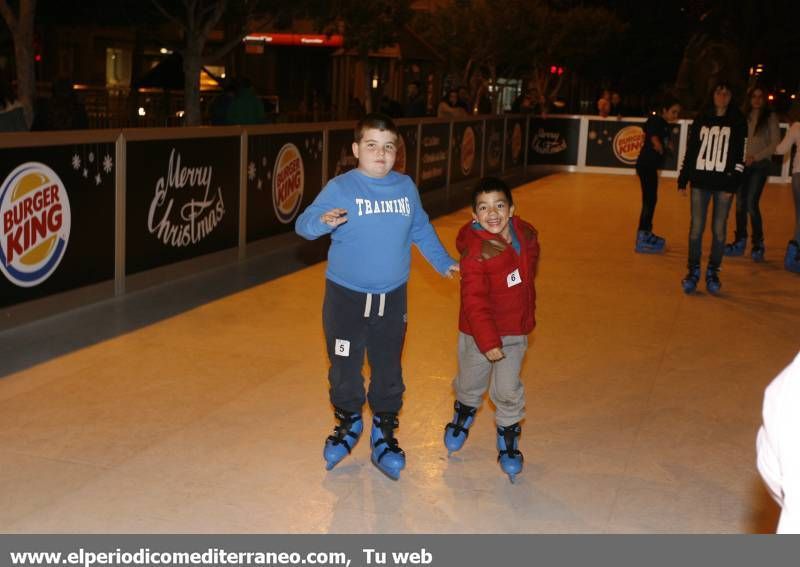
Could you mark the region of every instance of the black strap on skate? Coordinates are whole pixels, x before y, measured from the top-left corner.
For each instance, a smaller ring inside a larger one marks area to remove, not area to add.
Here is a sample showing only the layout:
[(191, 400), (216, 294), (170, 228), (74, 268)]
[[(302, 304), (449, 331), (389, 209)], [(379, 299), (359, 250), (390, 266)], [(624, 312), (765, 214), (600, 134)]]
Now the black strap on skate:
[(393, 432), (399, 425), (396, 415), (390, 414), (378, 415), (378, 426), (383, 436), (374, 443), (373, 448), (377, 448), (382, 445), (386, 445), (376, 459), (379, 463), (387, 453), (406, 454), (399, 446), (398, 440), (394, 436)]
[(514, 447), (515, 441), (519, 436), (521, 432), (521, 427), (517, 424), (506, 427), (498, 427), (498, 434), (502, 435), (506, 449), (500, 450), (497, 459), (499, 461), (503, 455), (507, 455), (511, 459), (519, 457), (521, 461), (524, 458), (521, 452)]
[(335, 412), (335, 417), (340, 420), (340, 424), (334, 427), (334, 434), (326, 439), (334, 445), (343, 445), (347, 450), (350, 455), (352, 448), (351, 442), (353, 445), (358, 439), (357, 434), (352, 431), (352, 425), (357, 421), (361, 420), (360, 414), (351, 414), (337, 408)]
[(473, 407), (464, 405), (456, 401), (454, 407), (454, 408), (457, 413), (456, 421), (446, 424), (445, 429), (446, 433), (451, 430), (453, 437), (456, 437), (462, 433), (464, 433), (466, 439), (469, 434), (469, 429), (465, 428), (464, 425), (469, 417), (474, 417), (477, 409)]

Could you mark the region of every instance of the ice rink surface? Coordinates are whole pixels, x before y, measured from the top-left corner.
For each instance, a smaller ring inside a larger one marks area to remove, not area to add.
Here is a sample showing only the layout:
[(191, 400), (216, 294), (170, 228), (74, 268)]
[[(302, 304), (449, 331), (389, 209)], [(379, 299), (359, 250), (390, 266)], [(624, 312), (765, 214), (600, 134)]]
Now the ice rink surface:
[[(165, 316), (80, 349), (68, 349), (76, 333), (91, 333), (98, 310), (82, 310), (1, 334), (6, 364), (24, 354), (14, 341), (32, 344), (41, 361), (0, 378), (0, 528), (1, 532), (182, 533), (714, 533), (774, 531), (778, 513), (755, 470), (755, 440), (764, 388), (800, 348), (800, 276), (783, 271), (782, 258), (792, 228), (793, 206), (789, 185), (767, 185), (762, 198), (768, 261), (758, 265), (746, 257), (724, 259), (722, 296), (684, 295), (679, 285), (686, 266), (689, 201), (677, 193), (674, 180), (662, 179), (654, 231), (668, 239), (664, 255), (636, 255), (633, 250), (640, 203), (638, 180), (628, 175), (556, 174), (515, 189), (518, 214), (538, 227), (542, 251), (537, 281), (538, 323), (522, 370), (528, 403), (521, 444), (526, 467), (513, 486), (497, 466), (492, 405), (485, 403), (464, 449), (449, 459), (442, 443), (443, 426), (452, 416), (459, 283), (440, 278), (415, 251), (409, 290), (409, 328), (403, 360), (407, 390), (397, 435), (409, 462), (398, 483), (387, 479), (370, 464), (367, 437), (339, 467), (326, 473), (321, 448), (334, 423), (327, 399), (326, 361), (320, 320), (325, 263), (175, 313), (160, 289), (111, 303), (139, 301)], [(453, 254), (456, 231), (470, 217), (467, 209), (434, 220), (442, 240)], [(217, 274), (184, 284), (180, 294), (203, 294), (226, 276)]]

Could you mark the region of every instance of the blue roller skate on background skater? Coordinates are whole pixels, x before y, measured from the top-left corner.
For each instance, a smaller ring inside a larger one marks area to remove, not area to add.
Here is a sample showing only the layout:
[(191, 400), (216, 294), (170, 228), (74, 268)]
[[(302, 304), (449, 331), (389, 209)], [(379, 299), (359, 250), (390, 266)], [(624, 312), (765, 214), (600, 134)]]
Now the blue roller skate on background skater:
[(751, 248), (751, 258), (756, 262), (763, 262), (765, 254), (765, 247), (762, 240), (762, 242), (754, 243)]
[(522, 471), (523, 465), (523, 455), (518, 449), (518, 440), (522, 430), (518, 422), (510, 426), (497, 428), (497, 437), (498, 461), (503, 471), (508, 475), (511, 482), (514, 483), (516, 475)]
[(640, 230), (637, 234), (637, 238), (635, 248), (636, 253), (658, 253), (663, 252), (665, 245), (665, 239), (656, 235), (649, 231), (644, 231)]
[(396, 413), (380, 413), (373, 417), (373, 423), (371, 433), (371, 461), (379, 470), (394, 480), (399, 480), (400, 472), (405, 466), (405, 455), (394, 436), (394, 431), (399, 425)]
[(352, 451), (359, 439), (363, 430), (363, 421), (361, 415), (357, 413), (349, 413), (336, 407), (334, 415), (339, 420), (340, 424), (334, 427), (334, 434), (327, 438), (323, 455), (326, 461), (326, 469), (331, 470), (345, 457)]
[(706, 274), (706, 287), (708, 292), (715, 295), (719, 293), (721, 289), (721, 282), (718, 275), (720, 269), (716, 267), (708, 266)]
[(784, 259), (784, 266), (786, 270), (796, 273), (800, 273), (800, 245), (797, 241), (793, 240), (788, 243)]
[(467, 406), (456, 401), (454, 405), (455, 413), (453, 421), (445, 426), (444, 443), (448, 451), (448, 456), (462, 448), (469, 434), (469, 428), (473, 423), (477, 408)]
[(698, 282), (700, 278), (700, 266), (691, 266), (687, 274), (683, 279), (681, 283), (684, 291), (687, 295), (688, 294), (694, 293), (697, 287)]
[(734, 242), (726, 244), (724, 252), (724, 255), (734, 257), (742, 256), (745, 252), (747, 239), (745, 238), (737, 238)]

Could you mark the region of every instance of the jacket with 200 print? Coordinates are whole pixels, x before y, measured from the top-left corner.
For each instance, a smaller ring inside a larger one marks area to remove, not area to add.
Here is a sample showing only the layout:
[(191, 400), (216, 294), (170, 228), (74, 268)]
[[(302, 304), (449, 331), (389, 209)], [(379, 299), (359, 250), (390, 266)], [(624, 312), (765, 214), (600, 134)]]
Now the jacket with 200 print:
[(719, 191), (736, 192), (744, 167), (747, 133), (747, 123), (738, 111), (731, 109), (725, 116), (700, 115), (691, 126), (686, 151), (678, 180), (678, 188), (685, 188), (688, 182), (694, 188)]
[(533, 226), (513, 215), (510, 221), (520, 244), (520, 254), (516, 252), (512, 245), (504, 241), (502, 237), (483, 230), (476, 230), (472, 221), (461, 228), (456, 243), (461, 256), (461, 300), (459, 330), (473, 337), (480, 351), (484, 353), (502, 346), (502, 336), (529, 334), (535, 326), (535, 292), (534, 281), (539, 253), (538, 233)]

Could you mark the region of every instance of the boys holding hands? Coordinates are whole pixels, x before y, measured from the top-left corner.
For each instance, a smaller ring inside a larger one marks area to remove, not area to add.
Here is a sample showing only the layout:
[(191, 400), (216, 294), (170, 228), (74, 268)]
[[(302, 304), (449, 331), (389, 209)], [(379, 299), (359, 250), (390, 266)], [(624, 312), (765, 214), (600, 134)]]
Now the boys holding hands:
[[(373, 416), (370, 438), (372, 463), (395, 481), (405, 465), (405, 455), (394, 436), (404, 390), (401, 361), (407, 318), (407, 282), (410, 269), (411, 245), (415, 244), (429, 263), (442, 275), (450, 276), (460, 268), (442, 246), (422, 206), (417, 189), (410, 178), (393, 170), (396, 155), (398, 131), (391, 119), (381, 114), (369, 114), (356, 125), (353, 151), (359, 167), (332, 179), (296, 221), (296, 233), (308, 239), (315, 239), (325, 234), (331, 234), (323, 309), (323, 323), (329, 360), (330, 398), (338, 424), (325, 442), (324, 455), (329, 471), (352, 451), (363, 430), (362, 407), (368, 400)], [(361, 372), (366, 352), (372, 374), (367, 394)]]
[(533, 226), (514, 215), (514, 205), (510, 189), (501, 179), (483, 178), (473, 193), (473, 220), (461, 228), (456, 245), (461, 255), (461, 300), (458, 347), (458, 373), (454, 381), (456, 395), (454, 419), (445, 428), (444, 443), (451, 453), (462, 448), (486, 389), (496, 407), (498, 461), (512, 482), (522, 469), (523, 455), (518, 449), (518, 440), (521, 430), (519, 423), (524, 416), (524, 388), (519, 376), (520, 368), (527, 346), (527, 336), (535, 327), (535, 294), (534, 281), (539, 253), (537, 233)]

